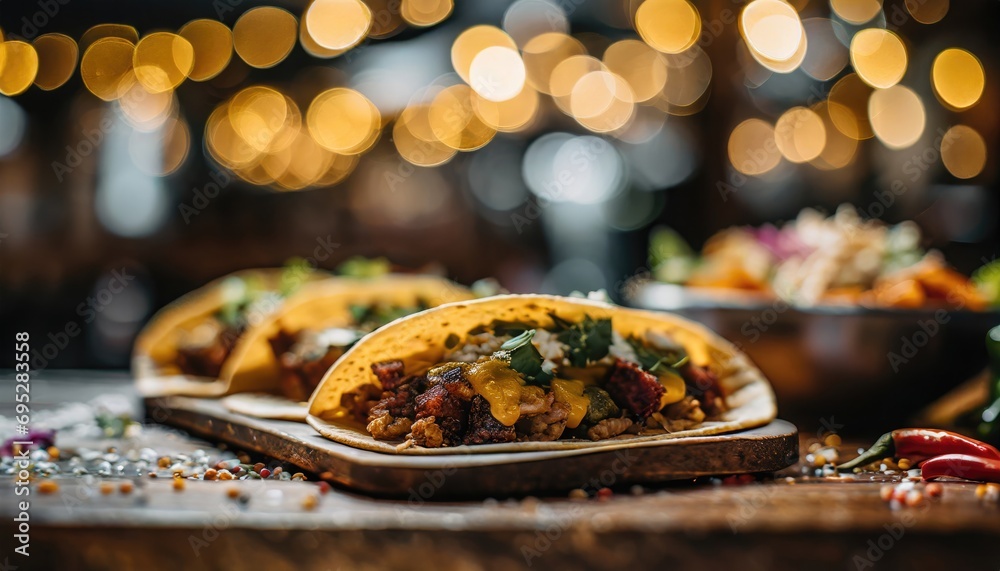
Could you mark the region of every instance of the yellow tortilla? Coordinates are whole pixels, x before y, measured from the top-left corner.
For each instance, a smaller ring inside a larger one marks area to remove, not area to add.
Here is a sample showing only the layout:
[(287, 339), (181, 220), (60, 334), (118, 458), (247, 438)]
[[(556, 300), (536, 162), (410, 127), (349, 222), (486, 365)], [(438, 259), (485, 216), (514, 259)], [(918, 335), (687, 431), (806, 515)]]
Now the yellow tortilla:
[[(133, 349), (132, 368), (140, 394), (145, 397), (180, 395), (200, 397), (220, 396), (226, 393), (229, 384), (217, 379), (182, 374), (174, 365), (178, 347), (184, 337), (200, 324), (211, 318), (226, 303), (225, 284), (232, 278), (261, 280), (265, 288), (278, 290), (284, 268), (265, 268), (239, 271), (217, 279), (202, 287), (170, 303), (155, 314), (137, 338)], [(310, 272), (306, 280), (314, 280), (329, 275), (321, 272)]]
[[(244, 335), (223, 367), (219, 377), (230, 384), (226, 394), (250, 391), (278, 392), (281, 369), (268, 341), (283, 329), (290, 332), (354, 326), (351, 306), (381, 303), (402, 307), (415, 306), (422, 302), (434, 307), (445, 303), (472, 299), (473, 295), (468, 289), (443, 278), (424, 275), (388, 275), (372, 279), (354, 278), (338, 278), (306, 285), (286, 301), (280, 312), (273, 314)], [(232, 411), (263, 418), (289, 419), (289, 409), (295, 403), (276, 395), (269, 402), (285, 401), (281, 407), (275, 407), (270, 415), (267, 407), (245, 399), (229, 399), (225, 405)], [(296, 418), (305, 421), (304, 405)]]
[[(349, 306), (382, 303), (398, 305), (415, 305), (421, 300), (432, 306), (473, 297), (469, 290), (443, 278), (420, 275), (389, 275), (369, 279), (337, 277), (315, 271), (315, 276), (326, 276), (324, 280), (314, 278), (281, 303), (281, 307), (255, 323), (240, 338), (224, 363), (218, 379), (183, 375), (172, 367), (181, 338), (196, 326), (216, 313), (225, 301), (222, 288), (226, 278), (221, 278), (179, 299), (157, 313), (137, 340), (133, 357), (133, 368), (141, 395), (149, 397), (175, 395), (199, 397), (219, 397), (236, 393), (253, 392), (273, 393), (279, 391), (280, 369), (268, 341), (282, 328), (290, 331), (352, 326), (353, 320)], [(260, 417), (288, 419), (292, 402), (287, 400), (271, 414), (257, 401), (233, 399), (226, 404), (233, 411)], [(267, 288), (278, 288), (282, 270), (247, 270), (226, 277), (261, 277)], [(305, 415), (301, 413), (295, 417), (303, 421)]]
[[(403, 318), (366, 336), (353, 347), (329, 370), (310, 400), (308, 422), (326, 438), (354, 447), (378, 452), (425, 455), (626, 447), (638, 442), (722, 433), (764, 425), (776, 417), (776, 406), (773, 391), (761, 372), (730, 343), (701, 325), (671, 314), (628, 309), (590, 300), (542, 295), (505, 295), (472, 301), (453, 303)], [(444, 360), (446, 338), (453, 334), (463, 339), (468, 331), (497, 320), (518, 322), (545, 328), (553, 326), (549, 313), (574, 322), (589, 316), (596, 319), (611, 317), (613, 329), (624, 336), (644, 337), (647, 331), (654, 330), (669, 335), (683, 346), (696, 364), (709, 367), (718, 375), (728, 409), (719, 419), (704, 422), (696, 428), (671, 433), (644, 435), (625, 435), (595, 442), (574, 440), (543, 442), (520, 442), (439, 448), (399, 447), (400, 442), (377, 441), (362, 428), (345, 419), (345, 411), (339, 406), (342, 393), (365, 383), (379, 384), (370, 368), (370, 364), (395, 359), (404, 360), (406, 374), (422, 374), (430, 366)]]

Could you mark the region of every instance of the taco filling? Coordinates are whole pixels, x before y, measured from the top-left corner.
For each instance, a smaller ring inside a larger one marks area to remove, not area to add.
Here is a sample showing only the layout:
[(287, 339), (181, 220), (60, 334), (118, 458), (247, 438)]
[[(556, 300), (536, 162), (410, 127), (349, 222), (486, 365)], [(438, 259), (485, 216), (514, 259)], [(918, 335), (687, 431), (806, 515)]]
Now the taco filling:
[(716, 375), (709, 369), (692, 363), (683, 347), (667, 335), (651, 330), (643, 337), (624, 337), (613, 329), (611, 318), (593, 319), (588, 316), (577, 322), (566, 321), (552, 312), (550, 328), (533, 328), (522, 324), (497, 322), (471, 330), (462, 339), (453, 334), (447, 338), (444, 360), (417, 374), (404, 374), (404, 361), (392, 360), (369, 364), (381, 386), (368, 383), (342, 394), (340, 405), (378, 440), (407, 439), (403, 446), (435, 447), (522, 441), (549, 441), (572, 438), (602, 440), (624, 434), (673, 432), (694, 427), (726, 410), (725, 400)]
[(271, 314), (279, 308), (283, 298), (291, 292), (266, 290), (258, 279), (230, 277), (223, 285), (225, 301), (220, 308), (185, 334), (178, 342), (174, 364), (184, 374), (199, 377), (218, 378), (226, 360), (250, 325)]
[(375, 303), (364, 305), (351, 305), (350, 310), (353, 323), (347, 327), (334, 327), (316, 330), (306, 329), (294, 332), (282, 328), (268, 341), (281, 370), (280, 387), (282, 394), (291, 400), (304, 401), (308, 399), (327, 371), (345, 352), (367, 333), (401, 317), (427, 309), (430, 305), (423, 300), (419, 300), (413, 306), (401, 306), (385, 303)]

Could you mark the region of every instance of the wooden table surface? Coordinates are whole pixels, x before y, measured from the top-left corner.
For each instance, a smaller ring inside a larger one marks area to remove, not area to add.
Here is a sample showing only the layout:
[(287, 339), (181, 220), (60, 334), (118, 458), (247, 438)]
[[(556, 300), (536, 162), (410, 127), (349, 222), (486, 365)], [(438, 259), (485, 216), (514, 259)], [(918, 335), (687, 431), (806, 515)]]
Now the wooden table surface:
[[(443, 569), (650, 569), (654, 568), (715, 569), (1000, 569), (1000, 504), (977, 499), (974, 484), (948, 483), (942, 498), (917, 507), (893, 510), (879, 498), (880, 481), (805, 478), (796, 466), (768, 481), (742, 485), (686, 482), (634, 490), (618, 488), (608, 500), (571, 500), (564, 495), (436, 502), (432, 493), (403, 500), (372, 498), (335, 489), (321, 496), (314, 482), (276, 481), (188, 481), (183, 492), (174, 491), (168, 479), (133, 478), (137, 489), (130, 495), (99, 493), (100, 479), (63, 477), (58, 492), (50, 495), (31, 494), (31, 560), (12, 554), (13, 542), (0, 556), (19, 569), (250, 569), (254, 570)], [(32, 394), (36, 421), (64, 413), (67, 403), (84, 403), (110, 395), (140, 410), (124, 374), (53, 373), (33, 381)], [(212, 450), (211, 445), (168, 430), (147, 426), (140, 440), (101, 440), (101, 446), (150, 446), (162, 451)], [(18, 499), (11, 479), (0, 483), (0, 533), (7, 539), (14, 533)], [(244, 502), (230, 500), (226, 492), (235, 485), (244, 492)], [(2, 414), (10, 418), (12, 396), (2, 395)], [(303, 508), (305, 496), (320, 497), (315, 509)], [(805, 447), (814, 431), (801, 426)], [(74, 445), (60, 436), (59, 446)]]

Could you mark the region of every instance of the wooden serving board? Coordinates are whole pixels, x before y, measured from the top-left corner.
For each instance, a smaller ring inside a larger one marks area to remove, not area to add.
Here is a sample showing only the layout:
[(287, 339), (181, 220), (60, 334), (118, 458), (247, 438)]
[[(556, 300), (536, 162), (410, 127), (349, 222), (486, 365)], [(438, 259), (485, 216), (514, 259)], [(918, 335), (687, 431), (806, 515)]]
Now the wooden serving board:
[(260, 453), (327, 477), (332, 481), (363, 493), (421, 500), (520, 495), (582, 488), (586, 489), (687, 479), (704, 476), (778, 471), (798, 461), (798, 435), (795, 426), (781, 419), (759, 428), (727, 434), (637, 443), (626, 448), (466, 454), (415, 456), (386, 454), (358, 449), (324, 439), (307, 424), (278, 420), (263, 420), (228, 411), (218, 400), (181, 397), (146, 399), (148, 416), (158, 422), (177, 427), (213, 441), (223, 441), (238, 448)]

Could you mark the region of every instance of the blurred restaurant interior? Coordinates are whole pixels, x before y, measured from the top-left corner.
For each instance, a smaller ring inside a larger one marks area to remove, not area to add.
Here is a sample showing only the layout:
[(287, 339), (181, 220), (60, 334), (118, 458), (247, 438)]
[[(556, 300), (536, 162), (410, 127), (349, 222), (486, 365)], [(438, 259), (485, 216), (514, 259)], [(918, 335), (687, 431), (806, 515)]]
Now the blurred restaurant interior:
[[(194, 287), (241, 268), (280, 266), (295, 257), (329, 270), (355, 256), (383, 257), (404, 268), (429, 268), (464, 284), (494, 276), (507, 291), (563, 293), (604, 289), (617, 301), (626, 301), (628, 284), (653, 272), (648, 243), (656, 227), (670, 227), (696, 250), (722, 228), (789, 221), (807, 206), (830, 214), (850, 202), (862, 217), (919, 224), (924, 247), (937, 249), (965, 276), (994, 258), (997, 250), (997, 169), (1000, 51), (993, 35), (1000, 5), (986, 0), (732, 0), (312, 0), (197, 0), (151, 1), (26, 0), (2, 4), (0, 26), (0, 328), (5, 339), (27, 326), (54, 339), (76, 323), (80, 337), (34, 367), (125, 368), (135, 335), (156, 310)], [(0, 352), (0, 367), (12, 367), (12, 352)]]

